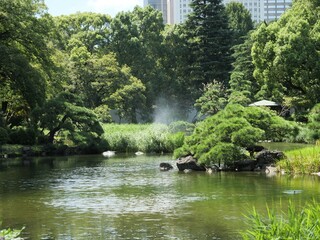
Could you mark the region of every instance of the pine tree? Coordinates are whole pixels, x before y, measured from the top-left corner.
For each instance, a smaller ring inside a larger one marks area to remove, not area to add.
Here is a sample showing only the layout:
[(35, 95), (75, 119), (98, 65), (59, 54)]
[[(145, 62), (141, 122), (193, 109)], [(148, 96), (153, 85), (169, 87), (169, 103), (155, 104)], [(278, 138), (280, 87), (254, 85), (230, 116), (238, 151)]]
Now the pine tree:
[(228, 20), (224, 6), (220, 0), (193, 0), (191, 4), (193, 11), (190, 15), (185, 25), (188, 32), (190, 55), (190, 73), (191, 83), (196, 89), (200, 89), (202, 85), (210, 82), (217, 81), (222, 83), (226, 86), (228, 85), (229, 75), (231, 68), (231, 51), (232, 33), (228, 26)]

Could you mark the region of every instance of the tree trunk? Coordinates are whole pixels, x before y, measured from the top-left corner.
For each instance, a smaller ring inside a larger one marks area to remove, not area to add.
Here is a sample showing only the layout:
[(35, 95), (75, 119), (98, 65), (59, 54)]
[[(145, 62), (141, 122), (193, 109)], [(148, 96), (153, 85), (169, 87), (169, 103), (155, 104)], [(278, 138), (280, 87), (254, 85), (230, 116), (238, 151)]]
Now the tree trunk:
[(48, 135), (48, 142), (49, 144), (53, 144), (55, 135), (59, 130), (61, 130), (63, 125), (67, 118), (67, 115), (65, 115), (62, 119), (58, 126), (54, 128), (51, 130), (50, 131)]

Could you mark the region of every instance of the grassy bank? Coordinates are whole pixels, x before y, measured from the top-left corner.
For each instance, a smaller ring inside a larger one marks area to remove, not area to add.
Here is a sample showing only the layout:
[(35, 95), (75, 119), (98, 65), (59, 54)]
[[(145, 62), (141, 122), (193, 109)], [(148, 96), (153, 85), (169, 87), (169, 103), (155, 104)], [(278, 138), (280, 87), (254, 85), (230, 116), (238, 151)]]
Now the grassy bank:
[(193, 124), (182, 122), (176, 122), (169, 125), (161, 124), (103, 124), (104, 133), (99, 140), (97, 140), (86, 142), (76, 145), (72, 143), (66, 138), (60, 138), (57, 143), (44, 145), (35, 145), (31, 146), (8, 144), (4, 145), (0, 145), (0, 158), (30, 156), (57, 155), (91, 154), (98, 154), (104, 151), (110, 150), (124, 153), (140, 151), (147, 153), (172, 153), (174, 149), (182, 146), (184, 140), (185, 134), (190, 134), (193, 130)]
[(279, 167), (287, 172), (293, 173), (296, 174), (309, 174), (313, 173), (318, 172), (320, 171), (320, 145), (315, 145), (317, 146), (302, 148), (303, 149), (298, 149), (287, 151), (285, 151), (286, 158), (280, 161), (278, 164)]

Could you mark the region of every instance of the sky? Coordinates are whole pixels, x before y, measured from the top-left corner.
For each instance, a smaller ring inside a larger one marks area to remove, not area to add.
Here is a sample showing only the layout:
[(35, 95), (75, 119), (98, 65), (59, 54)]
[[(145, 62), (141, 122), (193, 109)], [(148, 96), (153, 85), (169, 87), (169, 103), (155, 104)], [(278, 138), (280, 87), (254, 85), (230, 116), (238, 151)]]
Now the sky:
[(72, 14), (78, 12), (92, 12), (108, 14), (113, 17), (118, 13), (122, 11), (132, 11), (136, 5), (143, 6), (143, 0), (44, 0), (48, 8), (48, 12), (53, 16), (66, 15)]

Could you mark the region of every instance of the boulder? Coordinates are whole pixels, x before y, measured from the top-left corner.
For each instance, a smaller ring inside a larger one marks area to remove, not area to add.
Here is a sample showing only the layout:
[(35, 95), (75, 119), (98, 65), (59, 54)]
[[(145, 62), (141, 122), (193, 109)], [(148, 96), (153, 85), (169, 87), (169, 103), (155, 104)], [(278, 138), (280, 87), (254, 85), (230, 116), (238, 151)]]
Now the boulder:
[(160, 171), (168, 171), (174, 168), (173, 167), (171, 164), (167, 163), (160, 163), (160, 167), (159, 165), (160, 169)]
[(179, 158), (176, 163), (176, 164), (179, 171), (183, 171), (187, 169), (189, 170), (198, 171), (206, 171), (206, 170), (205, 166), (204, 166), (197, 164), (197, 159), (193, 158), (193, 156), (185, 156), (187, 157)]
[(236, 161), (231, 164), (230, 163), (227, 167), (228, 170), (235, 171), (251, 171), (255, 170), (257, 161), (253, 160), (242, 160), (240, 161)]
[(264, 165), (271, 165), (275, 163), (284, 157), (284, 153), (280, 151), (279, 151), (264, 150), (258, 153), (257, 153), (256, 157), (257, 165), (263, 166)]
[(260, 152), (266, 149), (262, 146), (258, 145), (252, 145), (254, 146), (250, 146), (245, 149), (250, 153), (251, 158), (252, 157), (254, 156), (254, 153)]

